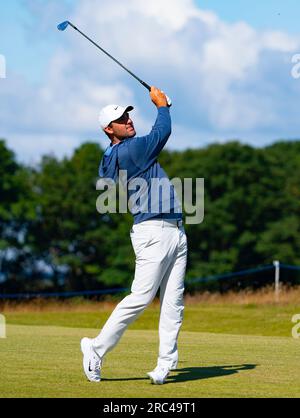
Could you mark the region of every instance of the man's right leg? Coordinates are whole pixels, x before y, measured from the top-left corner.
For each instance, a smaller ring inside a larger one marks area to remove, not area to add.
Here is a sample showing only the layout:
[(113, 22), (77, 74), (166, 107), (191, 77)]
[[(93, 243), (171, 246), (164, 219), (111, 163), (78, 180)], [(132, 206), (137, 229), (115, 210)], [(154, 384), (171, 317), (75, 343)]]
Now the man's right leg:
[(138, 317), (152, 301), (156, 294), (159, 284), (147, 289), (144, 285), (139, 291), (133, 291), (130, 295), (126, 297), (118, 304), (105, 324), (99, 335), (94, 339), (92, 344), (95, 352), (97, 353), (100, 358), (104, 358), (107, 353), (113, 349), (118, 342), (129, 325), (137, 319)]

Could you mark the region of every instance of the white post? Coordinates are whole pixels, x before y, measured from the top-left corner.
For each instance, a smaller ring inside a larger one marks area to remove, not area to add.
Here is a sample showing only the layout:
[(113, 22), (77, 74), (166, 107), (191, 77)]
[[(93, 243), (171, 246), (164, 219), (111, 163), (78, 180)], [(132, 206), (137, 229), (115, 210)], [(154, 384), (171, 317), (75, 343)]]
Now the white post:
[(275, 267), (275, 299), (277, 303), (279, 301), (280, 285), (280, 262), (278, 261), (274, 261), (273, 264)]

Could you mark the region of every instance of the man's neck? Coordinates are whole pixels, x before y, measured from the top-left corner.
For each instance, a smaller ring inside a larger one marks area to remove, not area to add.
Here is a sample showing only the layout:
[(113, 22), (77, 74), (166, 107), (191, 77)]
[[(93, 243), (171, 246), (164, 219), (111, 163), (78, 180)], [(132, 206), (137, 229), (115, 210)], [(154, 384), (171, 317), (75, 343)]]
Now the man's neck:
[(120, 143), (121, 142), (118, 138), (114, 138), (111, 140), (111, 144), (112, 146)]

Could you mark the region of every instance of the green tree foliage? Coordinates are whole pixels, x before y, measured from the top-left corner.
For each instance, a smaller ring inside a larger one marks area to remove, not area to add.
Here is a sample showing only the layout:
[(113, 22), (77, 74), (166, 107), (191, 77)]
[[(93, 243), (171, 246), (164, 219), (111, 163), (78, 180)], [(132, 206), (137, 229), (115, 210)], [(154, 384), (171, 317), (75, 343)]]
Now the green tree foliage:
[(271, 168), (272, 182), (276, 185), (277, 193), (270, 205), (272, 210), (267, 222), (257, 242), (257, 248), (260, 254), (266, 259), (274, 258), (282, 260), (286, 263), (300, 265), (300, 166), (300, 142), (280, 142), (266, 149), (265, 152), (268, 157), (268, 162)]
[(20, 166), (16, 161), (14, 153), (7, 148), (4, 141), (0, 139), (0, 176), (1, 180), (0, 185), (0, 273), (4, 274), (13, 288), (18, 286), (18, 282), (23, 279), (23, 273), (30, 262), (32, 254), (30, 250), (25, 243), (25, 237), (31, 221), (34, 219), (35, 214), (32, 199), (32, 171)]
[[(1, 255), (9, 248), (17, 248), (24, 261), (16, 256), (14, 264), (20, 278), (26, 266), (31, 266), (30, 271), (34, 272), (37, 260), (43, 260), (51, 271), (51, 281), (43, 284), (41, 280), (34, 281), (34, 289), (44, 289), (85, 290), (112, 287), (129, 287), (134, 273), (134, 256), (129, 236), (132, 220), (131, 214), (99, 214), (96, 209), (96, 200), (101, 192), (97, 191), (98, 167), (104, 151), (96, 143), (86, 143), (79, 147), (70, 158), (59, 160), (52, 156), (45, 156), (37, 168), (20, 167), (13, 154), (1, 140), (0, 145), (1, 200), (0, 209)], [(205, 178), (205, 217), (203, 223), (196, 225), (186, 225), (189, 247), (187, 278), (193, 278), (221, 274), (272, 263), (275, 258), (284, 263), (300, 265), (300, 141), (282, 141), (264, 148), (256, 148), (235, 141), (224, 144), (214, 144), (202, 149), (188, 149), (182, 152), (163, 151), (159, 160), (170, 178)], [(62, 283), (60, 279), (63, 270), (66, 280)], [(18, 281), (19, 289), (27, 287)]]
[(52, 157), (44, 157), (36, 176), (37, 201), (39, 206), (38, 217), (30, 232), (35, 251), (39, 251), (42, 258), (46, 259), (48, 264), (52, 266), (56, 287), (58, 286), (59, 266), (68, 266), (66, 289), (71, 290), (93, 289), (113, 285), (122, 285), (130, 279), (130, 270), (133, 266), (132, 256), (128, 240), (129, 224), (129, 216), (101, 215), (96, 211), (96, 200), (99, 194), (96, 190), (98, 167), (103, 152), (97, 144), (87, 143), (76, 150), (72, 158), (59, 161)]

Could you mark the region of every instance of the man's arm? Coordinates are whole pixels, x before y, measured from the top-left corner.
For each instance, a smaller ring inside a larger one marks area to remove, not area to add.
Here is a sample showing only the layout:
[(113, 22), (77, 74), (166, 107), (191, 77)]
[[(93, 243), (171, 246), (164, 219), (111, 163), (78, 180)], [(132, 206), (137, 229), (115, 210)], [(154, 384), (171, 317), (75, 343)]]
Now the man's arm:
[(129, 150), (131, 157), (137, 166), (141, 168), (143, 165), (147, 166), (155, 161), (166, 143), (171, 134), (171, 122), (170, 113), (167, 102), (167, 98), (163, 92), (153, 86), (151, 89), (150, 96), (152, 101), (158, 109), (158, 115), (155, 123), (151, 131), (148, 135), (128, 141)]

